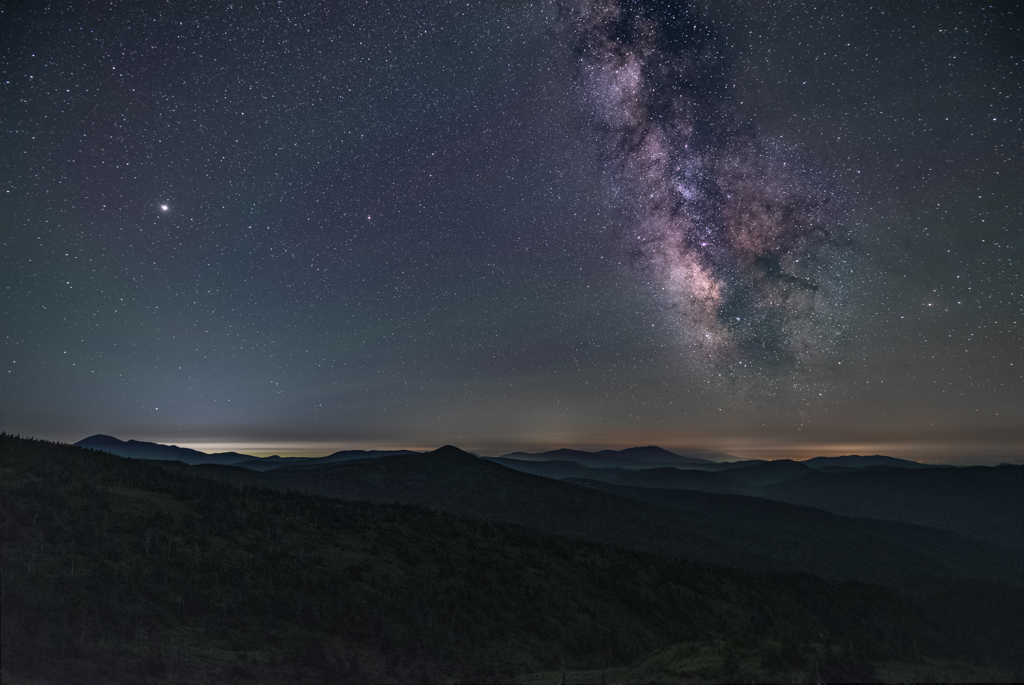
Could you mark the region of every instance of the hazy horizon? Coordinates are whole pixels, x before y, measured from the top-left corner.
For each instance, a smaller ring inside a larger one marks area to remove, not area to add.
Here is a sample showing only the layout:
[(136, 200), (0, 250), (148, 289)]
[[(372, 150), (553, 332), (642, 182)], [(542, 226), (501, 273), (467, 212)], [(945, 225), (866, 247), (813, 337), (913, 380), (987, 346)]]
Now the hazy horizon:
[(936, 465), (994, 465), (1002, 463), (1024, 463), (1024, 454), (1016, 452), (972, 454), (964, 449), (958, 451), (954, 446), (944, 445), (942, 452), (937, 445), (857, 443), (832, 444), (826, 443), (809, 444), (798, 447), (759, 445), (742, 441), (681, 445), (673, 445), (647, 441), (612, 443), (573, 442), (569, 443), (507, 443), (478, 445), (451, 440), (434, 443), (380, 441), (303, 441), (283, 442), (232, 440), (183, 441), (165, 437), (138, 437), (134, 435), (99, 432), (59, 441), (73, 443), (96, 434), (110, 435), (123, 441), (134, 440), (181, 447), (208, 453), (236, 452), (259, 457), (277, 456), (286, 457), (319, 457), (345, 450), (409, 451), (428, 452), (449, 444), (481, 456), (496, 457), (515, 452), (536, 453), (565, 449), (587, 451), (616, 450), (653, 445), (681, 455), (709, 455), (715, 461), (724, 461), (719, 455), (726, 455), (740, 459), (760, 459), (765, 460), (788, 459), (800, 461), (817, 457), (833, 457), (851, 455), (881, 455)]

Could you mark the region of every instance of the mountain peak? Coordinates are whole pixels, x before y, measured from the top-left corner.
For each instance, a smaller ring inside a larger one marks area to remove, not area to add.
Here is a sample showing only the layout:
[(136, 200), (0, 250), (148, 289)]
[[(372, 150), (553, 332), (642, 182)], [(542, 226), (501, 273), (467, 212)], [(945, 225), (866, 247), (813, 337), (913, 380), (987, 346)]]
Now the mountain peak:
[(477, 457), (459, 448), (449, 444), (447, 444), (431, 452), (424, 453), (423, 456), (434, 457), (469, 457), (476, 459)]
[(95, 434), (79, 441), (73, 444), (78, 446), (89, 447), (103, 445), (120, 445), (125, 444), (124, 442), (115, 437), (103, 434)]
[(802, 462), (813, 468), (820, 468), (826, 466), (839, 466), (849, 468), (860, 468), (874, 466), (883, 466), (909, 468), (922, 468), (921, 464), (911, 461), (877, 454), (875, 455), (847, 455), (835, 457), (816, 457)]

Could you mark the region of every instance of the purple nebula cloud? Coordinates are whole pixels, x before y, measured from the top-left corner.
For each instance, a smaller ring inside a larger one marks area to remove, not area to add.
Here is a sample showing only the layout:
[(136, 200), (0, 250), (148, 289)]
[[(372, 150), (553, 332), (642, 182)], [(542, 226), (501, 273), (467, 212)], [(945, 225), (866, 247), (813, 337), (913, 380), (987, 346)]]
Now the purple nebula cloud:
[(766, 364), (791, 363), (805, 357), (822, 344), (822, 313), (835, 293), (822, 286), (848, 241), (833, 189), (808, 165), (773, 141), (762, 140), (753, 126), (738, 122), (727, 91), (728, 67), (719, 36), (686, 6), (664, 1), (637, 2), (606, 0), (580, 3), (566, 13), (579, 59), (578, 83), (598, 138), (614, 200), (630, 219), (623, 231), (624, 247), (638, 257), (644, 272), (664, 295), (689, 344), (717, 361), (756, 361)]

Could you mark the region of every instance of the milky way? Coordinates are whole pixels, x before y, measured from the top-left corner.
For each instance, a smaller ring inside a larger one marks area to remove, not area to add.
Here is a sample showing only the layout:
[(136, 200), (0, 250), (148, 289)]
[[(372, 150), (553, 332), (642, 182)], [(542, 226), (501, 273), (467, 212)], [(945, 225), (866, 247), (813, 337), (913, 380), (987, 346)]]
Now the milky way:
[(767, 364), (790, 363), (805, 357), (821, 344), (820, 312), (828, 297), (822, 276), (841, 253), (846, 237), (839, 222), (834, 193), (809, 166), (776, 142), (762, 139), (753, 126), (737, 120), (729, 95), (728, 67), (720, 38), (690, 9), (676, 2), (587, 2), (566, 13), (580, 59), (578, 83), (597, 131), (613, 200), (629, 219), (623, 231), (624, 245), (666, 300), (689, 344), (718, 361)]

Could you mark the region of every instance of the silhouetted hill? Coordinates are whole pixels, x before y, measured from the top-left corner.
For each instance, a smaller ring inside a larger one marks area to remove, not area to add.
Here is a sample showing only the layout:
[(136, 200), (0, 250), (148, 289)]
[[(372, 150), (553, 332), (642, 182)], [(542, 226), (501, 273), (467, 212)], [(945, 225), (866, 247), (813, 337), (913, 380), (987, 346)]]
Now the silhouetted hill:
[(345, 462), (372, 459), (385, 456), (419, 454), (408, 450), (383, 451), (379, 450), (344, 450), (322, 457), (301, 457), (281, 458), (279, 463), (263, 468), (261, 464), (246, 463), (239, 465), (258, 471), (265, 471), (281, 469), (292, 470), (305, 470), (318, 469), (326, 466)]
[(853, 468), (879, 467), (877, 466), (904, 468), (927, 468), (931, 466), (917, 462), (879, 455), (864, 456), (858, 455), (848, 455), (836, 457), (817, 457), (803, 461), (802, 463), (813, 468), (836, 467)]
[(76, 446), (104, 451), (128, 458), (155, 460), (180, 461), (189, 464), (229, 464), (240, 465), (258, 457), (233, 452), (210, 454), (187, 448), (133, 440), (123, 441), (111, 436), (97, 434), (76, 442)]
[[(842, 670), (840, 677), (874, 675), (884, 663), (928, 658), (962, 661), (947, 667), (946, 674), (964, 673), (968, 660), (991, 659), (986, 678), (1012, 677), (1020, 656), (1005, 654), (1006, 635), (970, 635), (954, 620), (879, 586), (827, 581), (810, 574), (743, 571), (599, 545), (415, 507), (343, 501), (231, 486), (196, 475), (232, 471), (257, 479), (273, 476), (234, 468), (124, 459), (102, 452), (0, 436), (0, 579), (0, 620), (4, 682), (58, 683), (425, 682), (509, 682), (519, 673), (646, 664), (667, 648), (716, 653), (699, 667), (699, 679), (720, 681), (737, 676), (728, 653), (742, 652), (756, 680), (807, 681), (831, 663), (855, 664), (862, 670)], [(501, 467), (451, 449), (419, 457), (402, 456), (326, 469), (352, 472), (389, 462), (378, 476), (401, 464), (420, 474), (439, 468), (466, 485)], [(1005, 630), (998, 615), (988, 615), (987, 631)]]
[(599, 455), (617, 456), (651, 463), (676, 464), (705, 464), (713, 462), (706, 459), (689, 455), (680, 455), (656, 446), (626, 448), (618, 451), (606, 450), (595, 453)]
[(408, 455), (417, 454), (417, 452), (406, 450), (342, 450), (320, 458), (310, 458), (311, 461), (316, 461), (324, 464), (368, 458), (374, 458), (380, 456), (403, 455)]
[(122, 457), (155, 460), (180, 461), (189, 465), (214, 464), (239, 466), (258, 471), (268, 471), (284, 467), (309, 469), (347, 461), (399, 454), (416, 454), (407, 450), (380, 451), (374, 450), (349, 450), (341, 451), (322, 457), (281, 457), (276, 455), (268, 457), (259, 457), (232, 452), (207, 454), (196, 450), (169, 445), (132, 440), (122, 441), (114, 437), (98, 434), (84, 439), (74, 444), (77, 446), (105, 451)]
[[(785, 460), (737, 462), (725, 471), (718, 471), (716, 475), (728, 478), (733, 481), (737, 481), (756, 488), (802, 477), (813, 472), (811, 468), (800, 462)], [(752, 491), (747, 490), (751, 494), (756, 494)]]
[(613, 450), (605, 450), (594, 452), (570, 449), (562, 449), (539, 453), (516, 452), (502, 455), (502, 459), (515, 459), (523, 461), (572, 461), (585, 466), (598, 467), (612, 467), (634, 469), (670, 464), (685, 465), (706, 465), (714, 462), (700, 458), (680, 455), (656, 446), (629, 448), (617, 451)]

